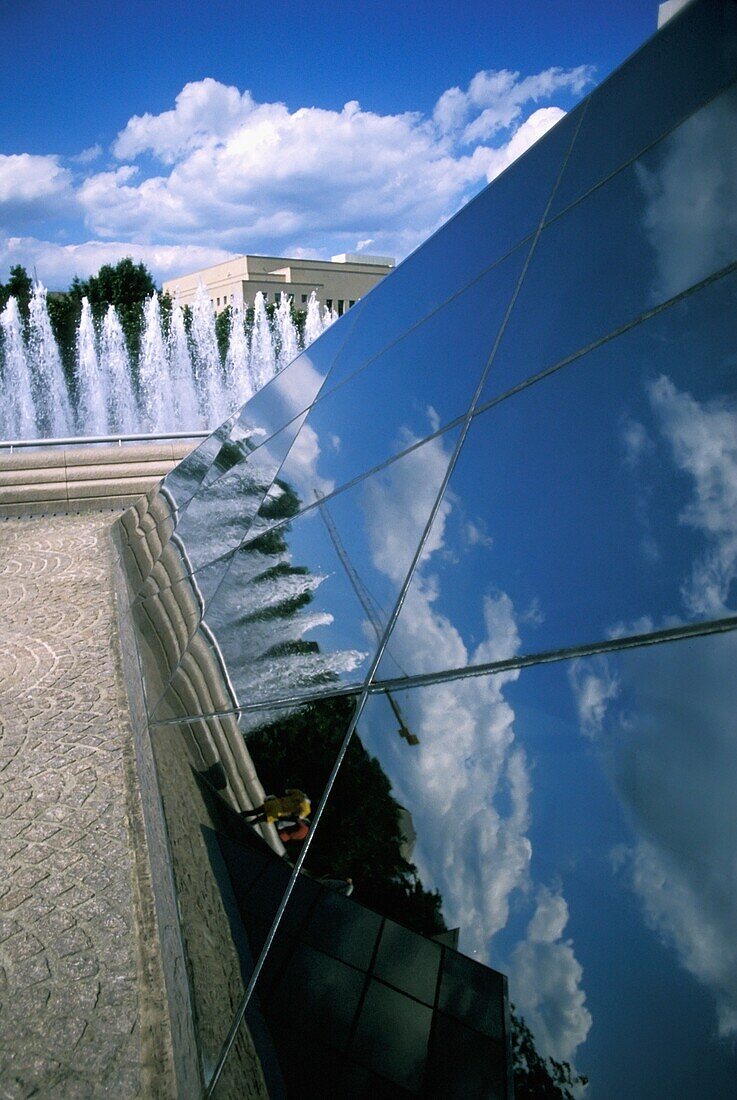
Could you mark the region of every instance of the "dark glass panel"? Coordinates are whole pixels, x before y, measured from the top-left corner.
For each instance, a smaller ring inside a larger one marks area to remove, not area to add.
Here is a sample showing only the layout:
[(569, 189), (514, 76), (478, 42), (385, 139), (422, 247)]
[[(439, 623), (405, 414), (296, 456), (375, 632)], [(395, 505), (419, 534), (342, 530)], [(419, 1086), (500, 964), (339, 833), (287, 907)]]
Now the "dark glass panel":
[[(737, 774), (736, 685), (737, 631), (489, 675), (370, 697), (355, 732), (384, 775), (392, 797), (411, 818), (414, 841), (411, 859), (423, 892), (438, 891), (442, 923), (459, 930), (458, 949), (508, 975), (518, 1040), (525, 1020), (538, 1056), (552, 1055), (588, 1075), (597, 1094), (666, 1099), (674, 1095), (728, 1095), (737, 1066), (734, 1044), (737, 995), (732, 950), (737, 901), (733, 872), (737, 827), (734, 781)], [(484, 1010), (483, 975), (489, 975), (488, 1000), (500, 986), (499, 975), (480, 967), (471, 976), (446, 946), (438, 1007), (464, 1026), (501, 1040), (499, 1014)], [(344, 802), (343, 815), (331, 818), (332, 837), (351, 836), (361, 821)], [(352, 869), (357, 900), (371, 887), (372, 865), (362, 857)], [(396, 707), (419, 743), (410, 745), (396, 733)], [(416, 899), (406, 903), (405, 923), (427, 915)], [(341, 767), (323, 821), (345, 778)], [(386, 847), (396, 844), (387, 828)], [(314, 838), (325, 849), (328, 836)], [(375, 796), (375, 817), (383, 810)]]
[[(228, 713), (215, 718), (151, 726), (151, 739), (167, 834), (198, 1039), (206, 1077), (212, 1071), (288, 883), (293, 859), (301, 845), (280, 837), (279, 824), (252, 823), (242, 813), (263, 804), (267, 793), (281, 795), (287, 789), (305, 790), (314, 807), (321, 796), (333, 762), (353, 712), (353, 701), (324, 699), (304, 706), (270, 710), (241, 717)], [(285, 962), (292, 940), (319, 900), (321, 885), (304, 877), (283, 923), (284, 936), (274, 960)], [(319, 760), (314, 762), (309, 775), (300, 775), (299, 762), (286, 760), (281, 750), (305, 728), (323, 730), (326, 743)], [(248, 1059), (249, 1039), (241, 1033), (236, 1045), (236, 1060)]]
[(421, 1085), (426, 1059), (432, 1014), (431, 1010), (376, 981), (372, 981), (367, 992), (351, 1047), (351, 1054), (357, 1059), (391, 1081), (415, 1091)]
[[(444, 956), (442, 975), (438, 1001), (438, 1007), (447, 1014), (500, 1042), (505, 1040), (504, 1001), (504, 977), (455, 951), (447, 951)], [(489, 995), (491, 987), (493, 995)]]
[(418, 934), (412, 933), (388, 919), (384, 925), (374, 968), (375, 976), (432, 1007), (435, 1000), (441, 956), (441, 946)]
[(737, 231), (732, 213), (737, 186), (737, 163), (732, 136), (737, 130), (737, 88), (733, 88), (691, 118), (644, 156), (544, 229), (489, 374), (484, 399), (500, 393), (583, 348), (733, 262), (737, 249)]
[[(457, 437), (455, 430), (434, 439), (318, 507), (297, 516), (293, 523), (271, 528), (245, 543), (234, 557), (227, 574), (205, 610), (204, 623), (192, 631), (189, 648), (211, 653), (206, 663), (222, 670), (237, 705), (246, 707), (260, 700), (308, 694), (342, 683), (362, 682), (414, 555), (444, 477)], [(279, 480), (280, 492), (298, 505), (292, 486)], [(165, 717), (165, 711), (156, 709), (156, 717)]]
[(526, 653), (575, 645), (616, 633), (664, 628), (674, 622), (710, 619), (736, 613), (735, 570), (733, 553), (735, 441), (737, 430), (737, 276), (731, 274), (474, 418), (428, 544), (434, 546), (415, 574), (379, 673), (379, 679), (449, 667), (490, 662)]
[(372, 361), (368, 367), (320, 400), (310, 410), (302, 436), (285, 461), (279, 477), (300, 487), (307, 502), (318, 488), (323, 494), (363, 473), (466, 412), (487, 363), (508, 302), (511, 297), (525, 255), (518, 251)]
[(319, 903), (303, 934), (305, 942), (363, 971), (369, 970), (381, 924), (380, 916), (367, 908), (359, 906), (333, 889), (322, 891)]
[(483, 1100), (508, 1100), (507, 1082), (504, 1061), (504, 1049), (499, 1044), (439, 1013), (434, 1018), (431, 1051), (427, 1072), (425, 1096), (446, 1100), (468, 1100), (471, 1096)]
[(370, 292), (364, 300), (365, 308), (343, 350), (338, 356), (326, 386), (326, 392), (361, 367), (404, 333), (513, 250), (537, 229), (578, 123), (579, 112), (576, 108), (473, 199)]
[(590, 96), (583, 122), (553, 204), (553, 214), (559, 211), (645, 148), (737, 77), (737, 9), (734, 3), (723, 0), (698, 0), (666, 24), (662, 30), (627, 61)]
[[(365, 980), (362, 973), (306, 945), (300, 945), (290, 961), (288, 973), (266, 1003), (267, 1011), (288, 1020), (298, 1011), (300, 1031), (322, 1038), (327, 1034), (331, 1046), (343, 1049), (347, 1043)], [(300, 1002), (295, 1006), (293, 992), (296, 985), (300, 990)]]

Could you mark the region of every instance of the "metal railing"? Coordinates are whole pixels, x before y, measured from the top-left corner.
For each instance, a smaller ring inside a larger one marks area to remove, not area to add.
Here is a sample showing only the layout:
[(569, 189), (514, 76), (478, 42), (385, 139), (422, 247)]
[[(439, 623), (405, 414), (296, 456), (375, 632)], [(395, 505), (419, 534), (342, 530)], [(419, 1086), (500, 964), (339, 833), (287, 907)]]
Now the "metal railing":
[(123, 443), (132, 442), (149, 442), (174, 440), (201, 439), (211, 435), (210, 430), (161, 433), (147, 433), (122, 435), (50, 438), (26, 440), (0, 440), (0, 449), (12, 451), (17, 448), (71, 446), (81, 446), (89, 444), (116, 443), (121, 447)]

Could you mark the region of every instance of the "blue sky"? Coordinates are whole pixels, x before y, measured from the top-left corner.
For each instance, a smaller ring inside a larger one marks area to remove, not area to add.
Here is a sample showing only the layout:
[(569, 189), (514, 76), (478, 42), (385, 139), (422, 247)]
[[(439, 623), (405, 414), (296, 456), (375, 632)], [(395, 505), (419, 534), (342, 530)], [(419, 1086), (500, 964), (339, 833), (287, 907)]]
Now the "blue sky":
[(160, 279), (241, 251), (324, 256), (355, 248), (404, 256), (655, 31), (657, 4), (634, 0), (609, 5), (572, 0), (511, 4), (466, 3), (453, 14), (441, 3), (317, 5), (295, 15), (295, 5), (191, 4), (61, 5), (35, 0), (5, 8), (1, 25), (7, 64), (0, 75), (0, 94), (6, 106), (0, 131), (0, 279), (12, 263), (23, 262), (53, 288), (127, 253), (145, 260)]

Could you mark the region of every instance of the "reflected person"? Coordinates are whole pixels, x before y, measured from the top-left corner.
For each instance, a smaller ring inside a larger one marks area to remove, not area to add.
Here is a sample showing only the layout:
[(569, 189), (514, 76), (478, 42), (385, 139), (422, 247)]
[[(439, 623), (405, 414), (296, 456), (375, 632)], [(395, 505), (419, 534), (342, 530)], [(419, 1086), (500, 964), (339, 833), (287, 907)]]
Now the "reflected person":
[(272, 824), (284, 818), (291, 818), (304, 819), (311, 813), (310, 801), (305, 793), (297, 789), (288, 789), (282, 796), (267, 796), (262, 805), (253, 809), (241, 812), (241, 817), (254, 824), (264, 822)]

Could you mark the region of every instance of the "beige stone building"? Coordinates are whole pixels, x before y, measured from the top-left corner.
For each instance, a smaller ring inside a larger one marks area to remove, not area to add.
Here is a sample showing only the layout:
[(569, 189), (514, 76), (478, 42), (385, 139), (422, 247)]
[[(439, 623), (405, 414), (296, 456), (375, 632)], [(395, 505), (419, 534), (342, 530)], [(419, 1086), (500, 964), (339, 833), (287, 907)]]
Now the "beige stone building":
[(248, 255), (235, 256), (219, 264), (165, 281), (162, 288), (184, 305), (193, 305), (199, 281), (207, 288), (215, 311), (219, 313), (228, 305), (248, 308), (253, 305), (256, 293), (261, 291), (269, 302), (277, 301), (280, 291), (292, 295), (296, 309), (305, 308), (313, 289), (321, 303), (341, 315), (380, 281), (396, 265), (392, 257), (357, 254), (342, 254), (333, 257), (331, 261)]

